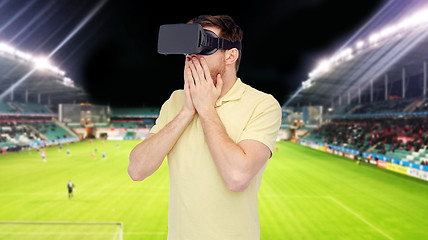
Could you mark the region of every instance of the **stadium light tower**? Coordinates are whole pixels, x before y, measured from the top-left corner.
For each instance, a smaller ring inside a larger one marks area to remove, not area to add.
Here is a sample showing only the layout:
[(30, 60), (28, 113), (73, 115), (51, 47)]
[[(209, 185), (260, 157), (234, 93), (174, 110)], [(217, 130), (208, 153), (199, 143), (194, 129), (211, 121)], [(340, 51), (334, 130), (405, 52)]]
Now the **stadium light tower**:
[(393, 23), (373, 32), (369, 35), (368, 39), (364, 40), (360, 40), (355, 43), (355, 47), (350, 46), (327, 59), (323, 60), (314, 70), (310, 72), (308, 80), (314, 80), (318, 77), (326, 73), (332, 69), (349, 60), (355, 55), (360, 54), (369, 50), (380, 47), (380, 45), (388, 43), (388, 41), (398, 35), (400, 36), (406, 32), (415, 28), (428, 25), (428, 6), (427, 6), (402, 18), (397, 23)]
[(34, 65), (35, 63), (35, 68), (38, 69), (42, 69), (40, 70), (47, 69), (48, 69), (50, 65), (50, 63), (48, 59), (44, 57), (40, 57), (33, 59)]
[(18, 86), (23, 82), (37, 70), (44, 70), (46, 69), (51, 71), (64, 77), (62, 82), (66, 85), (70, 86), (74, 86), (70, 78), (65, 77), (65, 72), (57, 67), (50, 64), (49, 58), (50, 58), (70, 40), (77, 33), (92, 19), (107, 2), (109, 0), (101, 0), (79, 23), (67, 36), (66, 38), (59, 43), (57, 47), (49, 53), (47, 57), (42, 57), (34, 58), (29, 54), (25, 54), (21, 51), (19, 55), (15, 53), (19, 52), (13, 47), (5, 43), (0, 43), (0, 52), (11, 54), (15, 56), (22, 56), (28, 61), (32, 61), (35, 67), (31, 70), (16, 82), (10, 87), (0, 94), (0, 100), (10, 93)]
[[(302, 88), (297, 92), (305, 92), (305, 89), (314, 88), (318, 80), (322, 81), (324, 79), (334, 76), (344, 80), (349, 84), (348, 89), (358, 89), (365, 86), (378, 77), (399, 61), (415, 47), (428, 37), (428, 5), (426, 1), (412, 0), (402, 2), (389, 1), (374, 17), (354, 34), (344, 45), (331, 56), (323, 59), (309, 74), (307, 80), (302, 82)], [(344, 63), (358, 58), (358, 67), (350, 69), (345, 67)], [(336, 94), (336, 96), (343, 94), (343, 89), (337, 88), (337, 93), (335, 89), (330, 89), (329, 95)], [(290, 99), (287, 103), (293, 102)], [(296, 93), (293, 98), (297, 97)]]

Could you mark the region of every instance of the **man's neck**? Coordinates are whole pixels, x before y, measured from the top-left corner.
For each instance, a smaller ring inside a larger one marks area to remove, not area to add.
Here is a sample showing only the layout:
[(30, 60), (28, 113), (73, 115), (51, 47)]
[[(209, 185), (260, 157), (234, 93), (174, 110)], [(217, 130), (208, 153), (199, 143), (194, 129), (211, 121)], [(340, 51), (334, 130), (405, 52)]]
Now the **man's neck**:
[(231, 74), (230, 76), (226, 75), (222, 78), (223, 80), (223, 85), (222, 90), (219, 97), (220, 98), (227, 94), (227, 93), (233, 86), (237, 80), (237, 78), (236, 74)]

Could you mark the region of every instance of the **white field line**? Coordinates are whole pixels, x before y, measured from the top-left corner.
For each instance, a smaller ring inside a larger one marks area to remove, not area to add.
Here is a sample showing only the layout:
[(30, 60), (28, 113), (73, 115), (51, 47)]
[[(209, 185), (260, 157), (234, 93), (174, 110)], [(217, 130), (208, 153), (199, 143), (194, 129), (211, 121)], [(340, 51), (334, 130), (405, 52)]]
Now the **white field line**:
[(122, 228), (118, 228), (120, 229), (117, 229), (112, 239), (113, 240), (119, 240), (117, 239), (122, 240), (124, 239), (120, 238), (122, 230)]
[(124, 235), (167, 235), (167, 232), (124, 232)]
[[(110, 232), (86, 232), (88, 231), (82, 232), (61, 232), (47, 231), (37, 232), (33, 231), (29, 232), (14, 232), (16, 231), (10, 232), (2, 231), (1, 233), (0, 231), (0, 236), (3, 235), (7, 235), (11, 234), (16, 235), (28, 235), (35, 234), (39, 235), (54, 234), (58, 234), (77, 235), (93, 235), (110, 234), (114, 234), (116, 233), (112, 231)], [(165, 235), (168, 233), (166, 232), (150, 232), (146, 231), (148, 232), (123, 232), (124, 235)]]
[[(145, 191), (137, 192), (121, 193), (119, 194), (115, 193), (101, 192), (92, 192), (86, 191), (84, 192), (79, 192), (74, 194), (77, 194), (75, 195), (88, 197), (89, 196), (118, 196), (116, 197), (123, 196), (155, 196), (168, 195), (168, 192), (164, 193), (165, 192), (155, 192), (157, 193), (149, 192), (143, 192)], [(5, 196), (3, 197), (18, 196), (36, 196), (34, 195), (43, 196), (68, 196), (68, 194), (65, 190), (63, 193), (53, 192), (24, 192), (4, 193), (0, 193), (0, 197)]]
[(317, 199), (315, 198), (320, 198), (329, 199), (347, 211), (359, 219), (370, 227), (384, 236), (388, 239), (393, 240), (395, 239), (393, 238), (380, 229), (375, 226), (367, 220), (344, 204), (333, 197), (329, 195), (325, 196), (321, 195), (322, 196), (308, 195), (297, 195), (277, 194), (269, 194), (267, 195), (261, 195), (258, 197), (263, 198), (302, 198), (300, 199), (306, 198), (311, 199), (309, 198)]
[(387, 238), (387, 239), (394, 240), (393, 238), (377, 227), (357, 213), (338, 200), (331, 196), (328, 198), (338, 205), (356, 217), (369, 226)]
[(296, 195), (278, 194), (266, 194), (264, 195), (259, 195), (259, 198), (310, 198), (308, 199), (312, 198), (316, 199), (317, 198), (327, 198), (327, 199), (331, 196), (325, 196), (319, 195), (321, 196), (311, 195)]

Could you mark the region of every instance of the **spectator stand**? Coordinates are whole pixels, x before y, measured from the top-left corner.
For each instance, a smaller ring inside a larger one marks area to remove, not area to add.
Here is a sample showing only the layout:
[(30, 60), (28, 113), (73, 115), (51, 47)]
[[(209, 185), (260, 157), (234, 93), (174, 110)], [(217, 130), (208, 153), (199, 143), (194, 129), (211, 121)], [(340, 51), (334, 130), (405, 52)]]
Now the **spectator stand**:
[(160, 109), (158, 108), (148, 108), (143, 107), (139, 108), (112, 108), (111, 120), (110, 125), (111, 127), (108, 135), (108, 139), (116, 140), (129, 139), (144, 139), (147, 135), (152, 126), (154, 125), (156, 120), (159, 115)]
[(66, 142), (76, 141), (78, 140), (76, 136), (59, 125), (55, 119), (56, 115), (45, 105), (33, 103), (26, 103), (8, 102), (0, 101), (0, 146), (2, 150), (11, 151), (19, 151), (19, 150), (32, 148), (43, 145), (51, 145)]

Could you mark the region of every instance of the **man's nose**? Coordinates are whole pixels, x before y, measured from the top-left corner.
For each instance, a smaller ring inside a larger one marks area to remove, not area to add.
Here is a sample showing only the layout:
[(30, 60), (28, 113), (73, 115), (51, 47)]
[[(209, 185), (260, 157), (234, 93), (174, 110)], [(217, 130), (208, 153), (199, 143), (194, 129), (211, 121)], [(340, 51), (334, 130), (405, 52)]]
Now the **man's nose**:
[(194, 57), (196, 57), (198, 60), (200, 55), (198, 54), (186, 54), (186, 59), (190, 59), (189, 60)]

